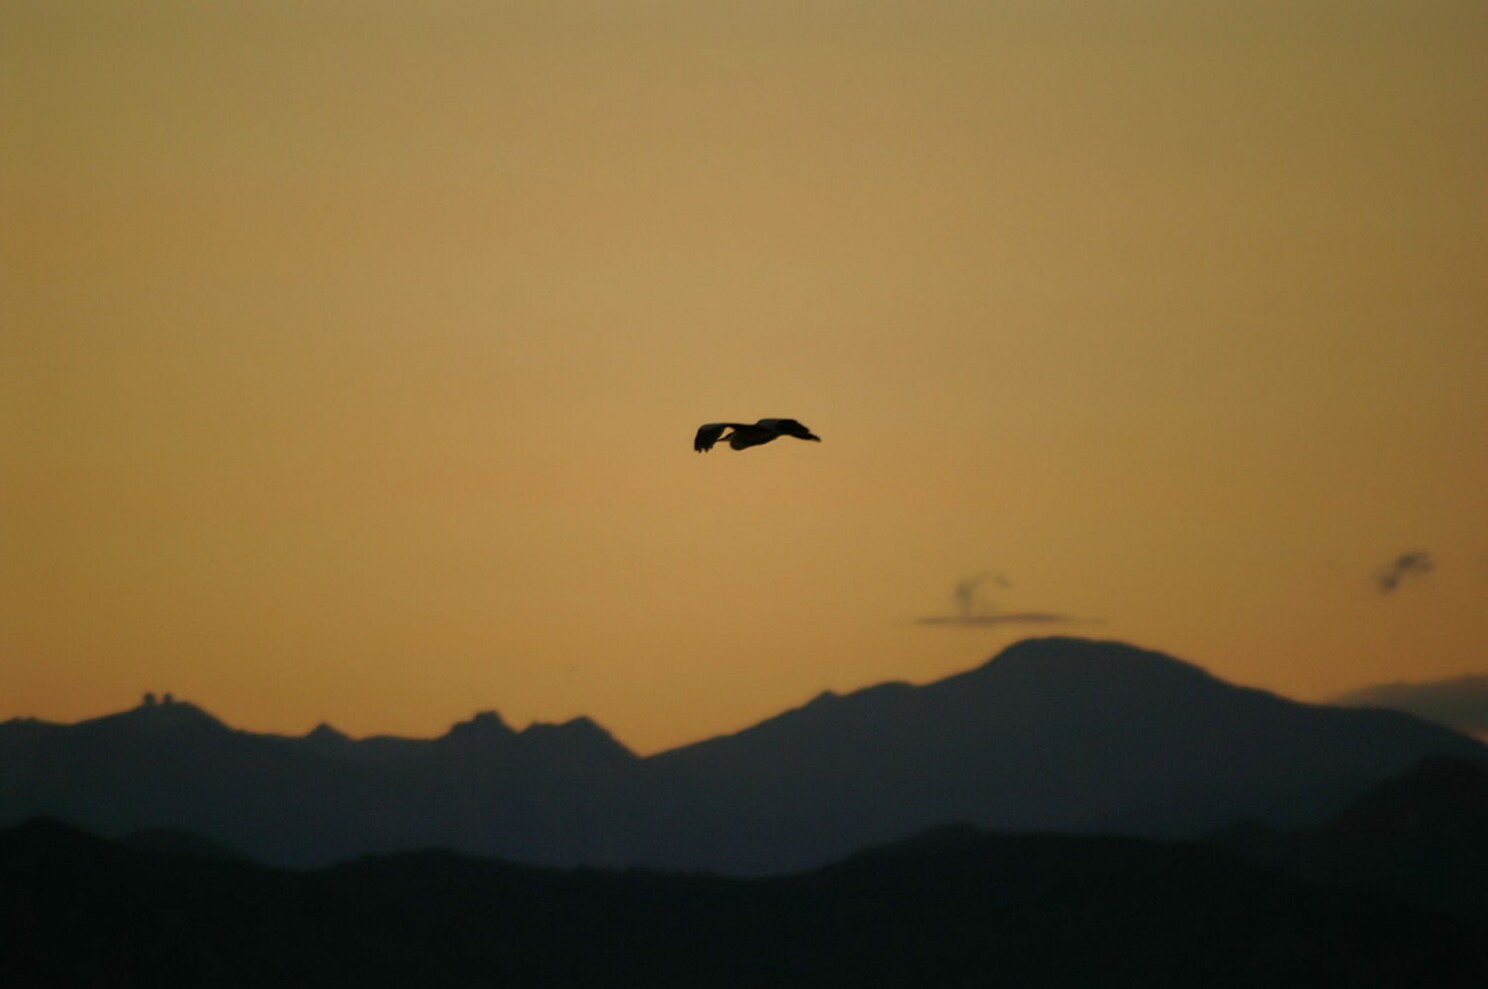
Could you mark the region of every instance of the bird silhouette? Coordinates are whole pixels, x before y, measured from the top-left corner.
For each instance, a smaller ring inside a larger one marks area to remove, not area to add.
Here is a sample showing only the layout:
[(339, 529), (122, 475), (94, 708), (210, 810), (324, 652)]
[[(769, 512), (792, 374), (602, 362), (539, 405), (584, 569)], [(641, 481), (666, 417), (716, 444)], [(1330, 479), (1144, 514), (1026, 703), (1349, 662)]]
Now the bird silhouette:
[[(727, 422), (709, 423), (700, 427), (695, 435), (694, 448), (697, 452), (707, 452), (721, 439), (726, 439), (732, 449), (739, 450), (764, 444), (782, 436), (791, 436), (799, 439), (819, 442), (820, 438), (797, 420), (785, 418), (764, 418), (752, 424)], [(733, 430), (725, 436), (725, 430)]]

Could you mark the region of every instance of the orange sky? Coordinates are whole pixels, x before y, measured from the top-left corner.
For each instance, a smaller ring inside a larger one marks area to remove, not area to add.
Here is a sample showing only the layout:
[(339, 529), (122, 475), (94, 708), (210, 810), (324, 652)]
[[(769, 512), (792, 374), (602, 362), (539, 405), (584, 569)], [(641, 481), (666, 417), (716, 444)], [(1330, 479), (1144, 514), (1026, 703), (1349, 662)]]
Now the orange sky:
[[(1056, 632), (1119, 638), (1195, 660), (1225, 678), (1308, 699), (1378, 681), (1488, 670), (1488, 8), (1480, 2), (989, 2), (115, 3), (14, 0), (0, 14), (0, 714), (71, 720), (131, 706), (144, 690), (172, 691), (245, 728), (301, 733), (324, 719), (352, 734), (434, 735), (477, 709), (497, 708), (513, 725), (589, 714), (642, 753), (740, 727), (813, 696), (893, 678), (924, 681), (977, 664), (1015, 638)], [(690, 435), (701, 421), (795, 415), (825, 440), (694, 455)], [(1100, 624), (925, 626), (916, 618), (955, 612), (954, 585), (984, 571), (979, 612), (1067, 614)], [(1384, 596), (1370, 578), (1396, 555), (1430, 550), (1437, 566)]]

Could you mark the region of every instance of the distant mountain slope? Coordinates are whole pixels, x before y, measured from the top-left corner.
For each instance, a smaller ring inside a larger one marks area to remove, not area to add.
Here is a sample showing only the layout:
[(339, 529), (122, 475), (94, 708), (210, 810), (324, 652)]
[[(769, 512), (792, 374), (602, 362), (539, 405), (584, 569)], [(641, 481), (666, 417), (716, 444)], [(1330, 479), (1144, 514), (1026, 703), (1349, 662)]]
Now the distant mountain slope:
[(1433, 681), (1414, 683), (1400, 682), (1376, 685), (1340, 695), (1332, 700), (1335, 705), (1351, 707), (1375, 707), (1403, 711), (1481, 738), (1488, 737), (1488, 675), (1473, 675)]
[(1281, 827), (1318, 821), (1366, 788), (1431, 755), (1488, 760), (1488, 746), (1398, 712), (1312, 707), (1224, 683), (1190, 664), (1118, 643), (1057, 638), (1023, 641), (977, 669), (924, 686), (885, 684), (840, 697), (829, 694), (747, 730), (639, 760), (587, 719), (515, 732), (491, 712), (457, 725), (439, 740), (350, 739), (324, 726), (300, 739), (233, 731), (188, 704), (155, 705), (70, 727), (16, 720), (0, 726), (0, 825), (48, 814), (112, 835), (160, 829), (196, 832), (266, 863), (320, 864), (368, 853), (433, 846), (539, 864), (619, 864), (756, 875), (805, 869), (942, 824), (965, 822), (988, 828), (1165, 837), (1195, 836), (1246, 818)]
[(560, 863), (585, 860), (604, 840), (591, 832), (602, 780), (636, 763), (636, 757), (588, 719), (513, 731), (493, 712), (480, 714), (433, 741), (378, 737), (353, 741), (323, 725), (302, 739), (235, 731), (188, 703), (148, 704), (120, 714), (67, 726), (20, 720), (0, 725), (0, 824), (46, 814), (110, 835), (162, 830), (198, 832), (260, 861), (299, 865), (326, 863), (370, 852), (439, 845)]
[(800, 875), (752, 881), (631, 871), (547, 870), (432, 851), (379, 856), (313, 872), (293, 872), (129, 848), (48, 821), (0, 831), (0, 927), (8, 936), (0, 973), (15, 985), (201, 986), (717, 986), (1099, 986), (1203, 985), (1478, 986), (1488, 954), (1481, 923), (1372, 892), (1325, 887), (1272, 872), (1211, 848), (1122, 838), (992, 834), (948, 828)]
[(1050, 637), (1016, 644), (982, 667), (921, 687), (890, 683), (841, 697), (829, 694), (745, 731), (658, 755), (648, 762), (650, 831), (665, 839), (640, 858), (662, 865), (756, 872), (805, 867), (945, 822), (964, 822), (1001, 830), (1105, 832), (1162, 837), (1194, 836), (1246, 816), (1278, 825), (1313, 823), (1360, 791), (1432, 754), (1485, 759), (1488, 747), (1403, 714), (1310, 706), (1224, 683), (1190, 664), (1118, 643)]

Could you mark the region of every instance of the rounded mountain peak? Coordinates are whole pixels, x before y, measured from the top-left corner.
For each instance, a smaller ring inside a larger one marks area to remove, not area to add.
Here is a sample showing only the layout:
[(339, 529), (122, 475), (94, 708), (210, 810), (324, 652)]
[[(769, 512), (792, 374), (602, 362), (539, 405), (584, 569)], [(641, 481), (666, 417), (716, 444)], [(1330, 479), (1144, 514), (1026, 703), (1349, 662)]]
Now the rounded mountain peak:
[(1215, 680), (1212, 676), (1198, 666), (1156, 651), (1148, 650), (1115, 640), (1096, 640), (1071, 637), (1045, 637), (1022, 640), (1008, 647), (972, 673), (998, 676), (1071, 677), (1178, 677), (1186, 679)]

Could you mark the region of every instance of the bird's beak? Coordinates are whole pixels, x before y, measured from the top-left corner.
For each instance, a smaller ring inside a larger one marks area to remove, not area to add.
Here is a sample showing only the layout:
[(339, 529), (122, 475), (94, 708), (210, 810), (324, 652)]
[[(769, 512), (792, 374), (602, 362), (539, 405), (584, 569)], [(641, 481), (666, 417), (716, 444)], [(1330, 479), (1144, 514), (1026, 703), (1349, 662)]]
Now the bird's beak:
[(813, 434), (809, 434), (803, 438), (808, 440), (820, 442), (820, 437)]

